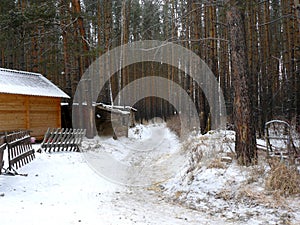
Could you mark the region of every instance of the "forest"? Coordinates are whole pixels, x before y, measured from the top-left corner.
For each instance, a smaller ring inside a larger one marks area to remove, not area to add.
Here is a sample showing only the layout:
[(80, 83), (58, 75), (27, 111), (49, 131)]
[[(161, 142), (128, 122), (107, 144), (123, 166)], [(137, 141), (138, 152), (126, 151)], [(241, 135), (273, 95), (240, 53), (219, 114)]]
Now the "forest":
[[(281, 119), (296, 125), (300, 131), (300, 1), (294, 0), (128, 0), (1, 0), (0, 5), (0, 67), (37, 72), (41, 73), (65, 91), (69, 96), (73, 97), (78, 83), (82, 75), (93, 61), (113, 48), (136, 41), (157, 40), (175, 43), (193, 51), (208, 65), (218, 81), (223, 92), (229, 125), (243, 118), (254, 128), (246, 131), (250, 133), (256, 132), (259, 137), (264, 134), (264, 123), (272, 119)], [(210, 128), (210, 109), (205, 95), (198, 85), (191, 77), (180, 70), (171, 66), (152, 62), (142, 62), (123, 68), (119, 75), (112, 76), (100, 96), (100, 101), (109, 104), (123, 87), (138, 78), (159, 75), (175, 82), (185, 89), (194, 102), (200, 116), (201, 130), (205, 134)], [(170, 118), (176, 112), (166, 100), (150, 97), (139, 101), (134, 105), (138, 110), (138, 119), (148, 120), (154, 117)], [(244, 127), (240, 124), (235, 126)]]

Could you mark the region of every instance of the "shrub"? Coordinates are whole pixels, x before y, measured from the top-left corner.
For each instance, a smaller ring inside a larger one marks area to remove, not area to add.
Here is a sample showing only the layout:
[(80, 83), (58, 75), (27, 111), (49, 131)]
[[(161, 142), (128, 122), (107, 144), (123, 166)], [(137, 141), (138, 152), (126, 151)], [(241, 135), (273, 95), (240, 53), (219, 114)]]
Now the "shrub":
[(277, 160), (273, 159), (270, 164), (271, 168), (266, 178), (266, 180), (265, 185), (267, 190), (271, 191), (275, 191), (279, 193), (281, 195), (287, 196), (294, 195), (300, 193), (300, 176), (299, 172), (297, 168), (292, 166), (288, 166), (284, 163)]

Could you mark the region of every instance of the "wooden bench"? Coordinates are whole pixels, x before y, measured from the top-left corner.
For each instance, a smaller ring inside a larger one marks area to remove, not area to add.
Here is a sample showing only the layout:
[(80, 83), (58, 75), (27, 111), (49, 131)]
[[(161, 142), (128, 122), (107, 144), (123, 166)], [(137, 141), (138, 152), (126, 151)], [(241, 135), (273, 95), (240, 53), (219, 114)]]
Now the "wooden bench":
[(6, 133), (5, 138), (7, 144), (8, 154), (8, 162), (9, 166), (7, 170), (7, 171), (11, 173), (18, 174), (15, 170), (23, 166), (31, 161), (35, 158), (34, 150), (32, 147), (31, 140), (30, 131), (16, 131), (14, 132)]
[(67, 129), (61, 128), (48, 128), (48, 129), (41, 144), (41, 148), (39, 150), (40, 153), (42, 149), (46, 152), (65, 151), (79, 151), (79, 147), (81, 144), (82, 140), (85, 135), (86, 131), (85, 129), (71, 129), (65, 128)]

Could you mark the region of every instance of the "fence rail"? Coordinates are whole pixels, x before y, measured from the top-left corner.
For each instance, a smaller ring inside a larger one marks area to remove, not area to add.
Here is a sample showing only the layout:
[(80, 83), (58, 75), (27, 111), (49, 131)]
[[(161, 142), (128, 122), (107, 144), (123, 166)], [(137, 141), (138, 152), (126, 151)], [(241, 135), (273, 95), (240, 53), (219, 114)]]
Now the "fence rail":
[(85, 129), (68, 129), (61, 128), (48, 128), (47, 132), (45, 134), (41, 147), (40, 152), (42, 148), (43, 150), (47, 152), (56, 151), (79, 151), (79, 147), (81, 144), (82, 140), (85, 135), (86, 131)]
[(14, 171), (19, 168), (23, 166), (31, 161), (35, 158), (34, 150), (32, 147), (30, 133), (29, 131), (15, 131), (17, 132), (7, 133), (5, 136), (6, 141), (8, 149), (8, 163), (9, 165), (8, 170), (10, 171)]

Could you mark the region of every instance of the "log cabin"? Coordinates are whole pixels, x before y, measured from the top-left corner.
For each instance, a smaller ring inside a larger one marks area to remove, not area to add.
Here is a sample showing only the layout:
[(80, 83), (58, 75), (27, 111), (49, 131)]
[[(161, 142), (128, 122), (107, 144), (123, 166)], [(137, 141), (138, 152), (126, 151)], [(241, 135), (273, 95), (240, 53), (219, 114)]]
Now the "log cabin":
[(36, 137), (37, 140), (41, 140), (46, 132), (48, 127), (61, 128), (61, 98), (71, 98), (45, 77), (41, 74), (0, 68), (0, 132), (16, 130), (31, 130), (31, 136)]

